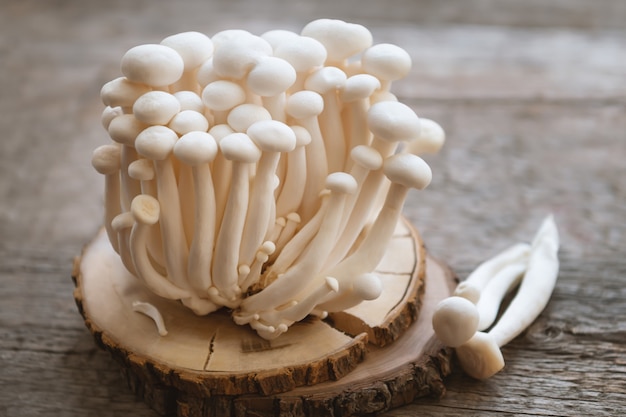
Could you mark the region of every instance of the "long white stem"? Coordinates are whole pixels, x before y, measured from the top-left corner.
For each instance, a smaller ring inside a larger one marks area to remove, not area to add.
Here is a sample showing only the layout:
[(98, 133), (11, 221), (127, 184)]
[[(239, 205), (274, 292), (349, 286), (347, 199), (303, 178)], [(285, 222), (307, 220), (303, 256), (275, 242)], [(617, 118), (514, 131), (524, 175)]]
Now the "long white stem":
[(303, 222), (308, 222), (320, 206), (319, 193), (323, 190), (325, 178), (329, 173), (325, 147), (321, 131), (316, 117), (312, 117), (300, 121), (302, 125), (311, 134), (311, 142), (306, 148), (306, 166), (307, 170), (305, 187), (306, 191), (303, 195), (299, 212)]
[(130, 208), (130, 203), (135, 196), (141, 193), (140, 184), (139, 182), (131, 178), (128, 173), (128, 166), (134, 161), (138, 159), (138, 154), (134, 147), (127, 145), (123, 145), (121, 152), (121, 189), (122, 187), (121, 200), (122, 210), (127, 212)]
[(503, 267), (489, 282), (482, 291), (479, 301), (476, 305), (479, 315), (479, 321), (478, 330), (481, 331), (485, 330), (491, 326), (495, 320), (502, 301), (506, 295), (519, 283), (525, 272), (527, 267), (527, 259), (513, 264)]

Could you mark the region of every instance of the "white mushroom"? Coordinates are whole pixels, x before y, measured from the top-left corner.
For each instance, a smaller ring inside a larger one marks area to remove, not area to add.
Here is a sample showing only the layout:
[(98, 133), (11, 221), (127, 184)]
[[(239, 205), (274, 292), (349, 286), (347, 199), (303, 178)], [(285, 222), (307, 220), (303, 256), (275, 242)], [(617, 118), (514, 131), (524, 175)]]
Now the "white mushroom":
[(261, 121), (268, 121), (272, 119), (272, 117), (268, 110), (259, 105), (249, 103), (245, 103), (233, 108), (228, 115), (227, 120), (228, 125), (236, 132), (245, 133), (252, 124)]
[(232, 160), (232, 179), (228, 199), (218, 235), (214, 257), (220, 262), (214, 262), (212, 270), (213, 283), (221, 295), (228, 300), (233, 300), (239, 294), (238, 281), (238, 260), (242, 235), (248, 207), (249, 197), (249, 171), (250, 165), (258, 161), (262, 153), (251, 139), (244, 133), (233, 133), (221, 139), (219, 146), (226, 159)]
[(184, 70), (184, 62), (181, 56), (173, 49), (164, 45), (150, 44), (136, 46), (126, 52), (121, 61), (121, 70), (128, 80), (158, 88), (164, 88), (174, 83), (180, 79)]
[(234, 82), (226, 80), (217, 80), (206, 85), (202, 92), (202, 100), (207, 109), (213, 110), (214, 118), (214, 124), (221, 124), (226, 122), (226, 118), (229, 110), (245, 102), (246, 98), (246, 92), (240, 85)]
[(115, 242), (119, 250), (120, 260), (129, 273), (136, 276), (137, 274), (135, 266), (131, 256), (130, 241), (131, 228), (132, 228), (135, 222), (131, 213), (127, 211), (117, 215), (112, 221), (111, 224), (113, 230), (116, 234)]
[(294, 213), (300, 206), (305, 190), (307, 171), (306, 152), (305, 147), (309, 145), (311, 141), (311, 136), (307, 129), (300, 126), (291, 126), (296, 138), (295, 149), (287, 154), (286, 168), (282, 187), (276, 201), (276, 212), (279, 217), (287, 216), (291, 213)]
[(205, 108), (202, 99), (199, 95), (192, 91), (178, 91), (173, 94), (179, 102), (180, 106), (180, 111), (189, 110), (193, 110), (200, 113), (204, 113)]
[(293, 93), (303, 89), (304, 81), (311, 71), (316, 68), (322, 66), (327, 57), (327, 52), (323, 45), (315, 39), (309, 37), (296, 35), (296, 37), (288, 37), (274, 48), (274, 56), (283, 59), (293, 66), (297, 74), (296, 80), (289, 91)]
[(494, 322), (496, 318), (502, 302), (508, 293), (518, 286), (528, 266), (528, 259), (526, 258), (509, 265), (504, 266), (501, 270), (496, 273), (481, 292), (480, 297), (476, 305), (480, 318), (478, 330), (482, 331), (488, 329)]
[(161, 215), (160, 226), (163, 241), (167, 248), (164, 252), (168, 276), (181, 288), (187, 288), (187, 271), (188, 249), (183, 225), (179, 195), (171, 154), (178, 137), (174, 131), (164, 126), (156, 125), (147, 128), (138, 135), (135, 144), (137, 150), (141, 155), (154, 161), (157, 184), (157, 192)]
[(372, 45), (372, 36), (368, 29), (361, 25), (349, 23), (340, 20), (332, 19), (319, 19), (308, 23), (302, 30), (300, 34), (316, 39), (323, 44), (327, 51), (328, 56), (325, 64), (343, 67), (348, 58), (361, 52)]
[(120, 183), (121, 152), (119, 146), (111, 144), (109, 145), (103, 145), (95, 149), (93, 153), (91, 162), (96, 171), (105, 176), (105, 190), (104, 199), (105, 203), (104, 216), (104, 224), (109, 239), (115, 251), (119, 253), (117, 238), (117, 233), (113, 230), (112, 221), (117, 215), (121, 213), (120, 194), (121, 190)]
[(323, 97), (324, 103), (323, 111), (318, 117), (321, 131), (324, 142), (329, 172), (335, 172), (344, 170), (346, 155), (346, 145), (345, 141), (341, 115), (341, 107), (338, 101), (338, 92), (344, 87), (347, 78), (345, 73), (337, 67), (323, 67), (312, 73), (305, 81), (305, 88), (318, 93)]
[(403, 78), (409, 73), (412, 64), (410, 55), (403, 49), (393, 44), (384, 43), (375, 45), (364, 51), (361, 60), (362, 69), (367, 73), (376, 76), (381, 82), (381, 90), (389, 91), (391, 82)]
[(196, 73), (199, 67), (208, 59), (213, 55), (213, 43), (209, 37), (199, 32), (190, 31), (176, 34), (165, 38), (161, 41), (161, 45), (167, 46), (175, 50), (182, 58), (184, 65), (184, 70), (180, 80), (174, 85), (175, 91), (188, 90), (196, 92), (200, 89), (196, 79)]
[(319, 206), (318, 196), (324, 187), (324, 183), (325, 179), (328, 174), (328, 163), (326, 157), (326, 152), (324, 142), (317, 117), (323, 110), (323, 98), (317, 93), (310, 91), (300, 91), (293, 94), (288, 98), (286, 106), (286, 111), (288, 115), (298, 120), (298, 124), (307, 129), (311, 137), (311, 142), (306, 149), (306, 155), (307, 173), (305, 186), (307, 191), (303, 196), (300, 215), (305, 222), (309, 220), (317, 210)]
[(442, 127), (436, 122), (430, 119), (420, 118), (420, 133), (419, 137), (406, 143), (405, 147), (405, 151), (418, 155), (427, 154), (433, 154), (438, 153), (445, 141), (445, 133)]
[(462, 297), (454, 296), (445, 299), (438, 303), (432, 317), (432, 324), (436, 335), (441, 342), (450, 347), (458, 347), (470, 340), (477, 331), (479, 320), (479, 313), (474, 304), (470, 301)]
[(243, 79), (247, 74), (262, 57), (266, 57), (271, 55), (273, 51), (271, 45), (261, 38), (248, 33), (241, 32), (227, 39), (218, 40), (215, 49), (213, 57), (213, 66), (216, 73), (222, 77), (239, 80)]
[(336, 277), (341, 285), (351, 276), (372, 271), (378, 264), (384, 255), (387, 245), (390, 241), (401, 213), (406, 196), (410, 188), (421, 190), (428, 186), (432, 178), (432, 172), (429, 166), (420, 158), (414, 155), (401, 153), (393, 156), (384, 161), (383, 172), (391, 181), (391, 185), (383, 206), (374, 223), (365, 238), (356, 251), (337, 265), (329, 270), (327, 274)]
[[(216, 203), (216, 222), (217, 224), (221, 223), (228, 197), (228, 193), (231, 181), (232, 173), (232, 162), (226, 159), (222, 153), (219, 151), (216, 157), (212, 164), (212, 168)], [(228, 124), (220, 124), (212, 127), (209, 132), (219, 145), (221, 139), (235, 132)]]
[[(103, 111), (101, 117), (101, 122), (104, 129), (108, 131), (111, 121), (115, 118), (125, 113), (123, 112), (122, 107), (113, 107), (107, 106)], [(130, 108), (129, 111), (133, 111)]]
[(364, 273), (355, 276), (348, 285), (344, 285), (340, 291), (339, 283), (337, 283), (338, 287), (336, 291), (337, 295), (329, 300), (317, 306), (316, 308), (328, 312), (334, 312), (343, 311), (357, 305), (363, 301), (377, 299), (381, 294), (383, 290), (383, 285), (378, 275), (371, 273)]
[(140, 121), (149, 125), (167, 125), (170, 121), (180, 110), (180, 102), (172, 94), (162, 91), (150, 91), (137, 99), (133, 106), (133, 115)]
[(274, 224), (274, 219), (270, 218), (271, 208), (275, 203), (273, 192), (273, 183), (274, 175), (281, 153), (290, 152), (296, 147), (296, 135), (290, 127), (281, 122), (274, 120), (263, 120), (253, 123), (247, 130), (247, 134), (262, 152), (258, 163), (257, 170), (252, 186), (249, 205), (254, 209), (248, 211), (240, 251), (240, 263), (250, 265), (256, 252), (266, 236), (269, 224)]
[(352, 149), (357, 146), (362, 145), (369, 145), (371, 141), (371, 133), (367, 128), (366, 120), (368, 111), (370, 104), (369, 100), (372, 95), (381, 85), (378, 79), (371, 75), (367, 74), (357, 74), (348, 78), (342, 91), (340, 92), (339, 97), (343, 102), (348, 104), (344, 108), (343, 114), (345, 134), (348, 139), (348, 149)]
[(193, 183), (195, 198), (194, 223), (194, 233), (189, 253), (188, 268), (188, 274), (191, 287), (200, 293), (206, 293), (211, 285), (211, 264), (213, 252), (215, 231), (215, 203), (213, 185), (209, 162), (213, 160), (217, 153), (217, 145), (214, 138), (207, 133), (198, 131), (185, 134), (177, 141), (174, 147), (174, 155), (185, 164), (192, 167)]
[(209, 127), (209, 123), (203, 114), (194, 110), (183, 110), (176, 114), (169, 122), (168, 127), (173, 130), (181, 136), (193, 131), (206, 132)]
[(284, 109), (285, 101), (285, 91), (296, 81), (296, 71), (288, 62), (280, 58), (274, 57), (263, 57), (254, 67), (248, 75), (246, 82), (249, 89), (256, 94), (262, 97), (263, 106), (269, 111), (273, 119), (283, 122), (285, 121), (285, 113)]
[(105, 105), (113, 108), (118, 107), (124, 110), (125, 113), (130, 113), (134, 103), (139, 97), (151, 90), (150, 86), (129, 81), (126, 77), (119, 77), (105, 84), (102, 88), (100, 94), (102, 101)]
[(157, 328), (157, 330), (160, 336), (166, 336), (168, 333), (162, 316), (158, 309), (153, 305), (147, 302), (133, 301), (132, 306), (133, 311), (143, 314), (153, 320)]

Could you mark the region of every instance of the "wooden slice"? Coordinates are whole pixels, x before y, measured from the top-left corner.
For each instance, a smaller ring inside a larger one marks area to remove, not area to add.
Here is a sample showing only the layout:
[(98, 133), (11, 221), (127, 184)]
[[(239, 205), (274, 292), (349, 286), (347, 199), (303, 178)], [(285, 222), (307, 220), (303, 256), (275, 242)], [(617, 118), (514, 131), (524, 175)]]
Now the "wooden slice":
[[(163, 414), (176, 413), (181, 416), (204, 415), (346, 415), (376, 412), (399, 406), (423, 395), (443, 394), (442, 377), (449, 372), (450, 352), (435, 341), (430, 322), (434, 304), (451, 293), (453, 278), (449, 270), (426, 255), (417, 232), (403, 220), (398, 226), (386, 255), (377, 268), (385, 287), (381, 298), (341, 313), (333, 314), (328, 320), (308, 319), (294, 325), (284, 334), (272, 341), (262, 339), (246, 326), (237, 326), (225, 310), (200, 318), (177, 302), (161, 299), (145, 289), (138, 280), (127, 272), (102, 231), (86, 247), (74, 265), (75, 299), (86, 324), (99, 346), (108, 351), (120, 364), (131, 389), (153, 408)], [(168, 334), (160, 337), (153, 320), (131, 308), (134, 301), (146, 302), (155, 306), (162, 315)]]

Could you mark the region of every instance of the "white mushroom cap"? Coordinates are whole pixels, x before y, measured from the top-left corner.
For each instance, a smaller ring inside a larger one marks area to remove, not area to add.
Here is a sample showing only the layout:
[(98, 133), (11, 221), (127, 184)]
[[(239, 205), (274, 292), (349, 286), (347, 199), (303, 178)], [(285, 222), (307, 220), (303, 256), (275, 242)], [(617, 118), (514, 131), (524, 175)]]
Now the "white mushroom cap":
[(137, 137), (135, 142), (135, 146), (139, 154), (152, 160), (159, 161), (163, 160), (169, 157), (173, 149), (175, 144), (178, 139), (178, 135), (171, 129), (164, 126), (158, 125), (156, 126), (151, 126), (143, 130)]
[(139, 223), (147, 225), (152, 225), (158, 222), (160, 214), (160, 205), (157, 199), (148, 195), (138, 195), (131, 201), (131, 212), (134, 219)]
[(341, 89), (344, 87), (347, 78), (345, 73), (340, 68), (330, 66), (328, 67), (322, 67), (311, 74), (305, 81), (305, 88), (322, 94), (332, 91)]
[(372, 46), (365, 51), (361, 59), (362, 68), (368, 73), (373, 75), (382, 80), (386, 80), (391, 81), (403, 78), (408, 74), (411, 68), (412, 64), (410, 55), (403, 49), (393, 44), (384, 43)]
[(456, 348), (456, 355), (465, 373), (477, 379), (486, 379), (492, 376), (501, 370), (504, 366), (504, 360), (499, 347), (495, 340), (490, 334), (482, 332), (476, 332), (476, 334), (466, 343)]
[(193, 110), (202, 113), (204, 110), (204, 105), (200, 96), (192, 91), (179, 91), (173, 94), (179, 102), (180, 106), (180, 111), (189, 110)]
[(218, 80), (208, 84), (203, 90), (202, 95), (202, 100), (206, 107), (215, 111), (223, 111), (228, 110), (240, 104), (245, 102), (246, 94), (245, 90), (239, 84), (226, 80)]
[(460, 346), (469, 340), (476, 333), (479, 320), (478, 312), (475, 305), (471, 302), (464, 298), (452, 296), (443, 300), (437, 305), (432, 318), (432, 323), (434, 331), (441, 342), (450, 347), (456, 347)]
[(368, 112), (367, 122), (370, 130), (375, 136), (381, 139), (389, 141), (413, 140), (420, 135), (420, 121), (418, 117), (412, 109), (403, 103), (392, 101), (382, 101), (372, 105)]
[(365, 273), (357, 276), (352, 284), (352, 290), (356, 296), (363, 300), (373, 300), (378, 298), (381, 294), (383, 290), (382, 283), (378, 275), (371, 273)]
[(303, 72), (322, 65), (327, 57), (327, 51), (321, 43), (315, 39), (308, 37), (298, 36), (297, 38), (289, 39), (279, 44), (274, 50), (274, 56), (284, 59), (292, 65), (297, 72)]
[(408, 153), (399, 153), (388, 158), (384, 161), (383, 168), (384, 174), (394, 183), (400, 184), (410, 188), (415, 188), (419, 190), (423, 189), (429, 185), (432, 179), (432, 171), (428, 164), (421, 158), (415, 155)]
[(133, 113), (137, 119), (147, 124), (156, 125), (166, 125), (180, 110), (180, 102), (172, 94), (162, 91), (150, 91), (137, 99), (133, 106)]
[(294, 149), (296, 145), (296, 135), (290, 127), (280, 121), (272, 120), (264, 120), (253, 123), (247, 130), (247, 134), (262, 151), (279, 152), (288, 152)]
[(227, 29), (214, 34), (211, 39), (213, 43), (215, 49), (219, 48), (226, 42), (240, 38), (247, 37), (254, 37), (255, 35), (248, 31), (241, 29)]
[(161, 41), (161, 45), (167, 46), (175, 50), (183, 59), (185, 72), (198, 67), (209, 58), (213, 55), (213, 43), (209, 37), (199, 32), (190, 31), (177, 34), (167, 37)]
[(347, 194), (354, 194), (357, 189), (357, 183), (353, 176), (349, 174), (342, 172), (335, 172), (328, 175), (325, 183), (325, 187), (332, 192), (337, 192)]
[(272, 118), (268, 110), (262, 106), (250, 103), (242, 104), (236, 107), (228, 113), (227, 122), (236, 132), (246, 132), (249, 127), (254, 123), (263, 120), (271, 120)]
[(225, 124), (214, 125), (209, 131), (209, 135), (210, 133), (218, 143), (220, 142), (222, 138), (235, 132), (229, 125)]
[(199, 67), (196, 73), (196, 78), (199, 85), (203, 88), (210, 83), (219, 80), (220, 76), (216, 73), (213, 66), (213, 62), (212, 58), (209, 58)]
[(206, 132), (209, 127), (209, 123), (203, 114), (193, 110), (185, 110), (176, 114), (169, 123), (168, 126), (177, 133), (181, 135), (194, 131), (199, 131)]
[(128, 173), (131, 178), (142, 181), (148, 181), (153, 179), (155, 175), (154, 165), (152, 161), (144, 158), (140, 158), (131, 162), (128, 166)]
[(169, 85), (174, 83), (180, 79), (184, 70), (184, 63), (182, 57), (173, 49), (164, 45), (150, 44), (136, 46), (126, 52), (121, 61), (121, 72), (131, 81), (146, 84), (155, 87), (160, 87)]
[(373, 148), (369, 146), (363, 145), (358, 145), (351, 150), (350, 155), (356, 164), (365, 168), (368, 170), (373, 171), (380, 169), (383, 165), (383, 158), (379, 152)]
[(103, 111), (101, 117), (102, 126), (107, 130), (108, 130), (110, 124), (113, 119), (123, 114), (123, 111), (121, 107), (111, 107), (107, 106)]
[(194, 131), (183, 135), (176, 143), (173, 150), (175, 156), (184, 163), (191, 166), (195, 166), (212, 161), (216, 156), (218, 149), (215, 139), (208, 133), (201, 131)]
[(300, 36), (296, 33), (288, 30), (277, 29), (268, 31), (262, 34), (261, 37), (271, 45), (274, 50), (280, 45), (286, 42), (293, 41)]
[(308, 130), (305, 128), (301, 126), (291, 126), (296, 138), (296, 147), (304, 146), (308, 145), (311, 141), (312, 139), (310, 134)]
[(341, 90), (340, 95), (341, 100), (345, 102), (350, 102), (370, 97), (375, 91), (381, 87), (380, 81), (372, 75), (366, 74), (358, 74), (347, 78), (343, 89)]
[(229, 160), (251, 163), (257, 162), (261, 156), (261, 152), (251, 139), (244, 133), (237, 132), (226, 136), (219, 141), (219, 147), (225, 158)]
[(108, 132), (110, 137), (115, 141), (122, 144), (132, 146), (133, 145), (138, 134), (145, 129), (148, 125), (136, 119), (135, 115), (129, 114), (123, 114), (117, 117), (116, 117), (109, 123)]
[(363, 26), (358, 24), (348, 23), (340, 20), (330, 19), (319, 19), (308, 23), (302, 30), (300, 34), (316, 39), (322, 43), (327, 51), (329, 61), (335, 62), (342, 61), (364, 50), (372, 45), (372, 36), (369, 30)]
[(119, 145), (110, 144), (100, 146), (93, 151), (92, 158), (92, 165), (98, 173), (105, 175), (113, 174), (120, 171), (121, 163), (120, 155), (121, 154)]
[(317, 93), (312, 91), (302, 90), (291, 95), (287, 98), (285, 109), (288, 115), (297, 119), (301, 119), (319, 115), (323, 111), (324, 105), (323, 97)]
[(263, 57), (272, 55), (272, 46), (260, 37), (249, 34), (234, 37), (219, 43), (216, 47), (213, 57), (213, 66), (216, 73), (223, 77), (238, 79), (244, 78), (262, 56)]
[(126, 77), (119, 77), (106, 83), (101, 89), (100, 94), (103, 104), (112, 107), (131, 107), (135, 101), (142, 95), (150, 91), (152, 89), (147, 85), (129, 81)]
[(436, 122), (430, 119), (420, 118), (420, 136), (406, 144), (406, 151), (417, 155), (431, 153), (438, 153), (445, 141), (445, 133), (442, 127)]
[(296, 81), (296, 71), (288, 62), (280, 58), (274, 57), (263, 57), (248, 75), (247, 82), (248, 87), (256, 94), (263, 97), (275, 96), (287, 90)]

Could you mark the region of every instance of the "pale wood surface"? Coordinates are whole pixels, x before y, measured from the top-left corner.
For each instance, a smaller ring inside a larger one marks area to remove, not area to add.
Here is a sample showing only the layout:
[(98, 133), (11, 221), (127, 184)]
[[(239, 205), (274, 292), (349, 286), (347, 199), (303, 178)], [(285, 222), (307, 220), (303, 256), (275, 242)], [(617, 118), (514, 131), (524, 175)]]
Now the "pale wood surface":
[(257, 33), (276, 27), (296, 29), (315, 17), (336, 17), (367, 24), (378, 42), (395, 42), (410, 51), (415, 63), (409, 78), (395, 85), (399, 97), (423, 116), (438, 120), (448, 131), (448, 143), (441, 155), (429, 158), (436, 176), (430, 188), (409, 200), (405, 213), (418, 226), (431, 253), (447, 261), (462, 278), (482, 260), (510, 244), (530, 238), (544, 216), (554, 211), (562, 237), (561, 272), (551, 303), (529, 330), (504, 349), (507, 369), (487, 382), (476, 382), (455, 371), (446, 381), (448, 390), (442, 399), (422, 400), (390, 412), (388, 416), (431, 415), (621, 415), (626, 405), (626, 260), (626, 37), (626, 3), (619, 0), (498, 1), (494, 0), (412, 1), (189, 1), (0, 1), (0, 5), (0, 247), (0, 415), (15, 416), (156, 415), (126, 389), (115, 363), (95, 346), (72, 300), (71, 260), (100, 226), (102, 179), (89, 166), (91, 150), (107, 139), (99, 124), (99, 86), (118, 75), (119, 58), (128, 48), (188, 29), (211, 33), (228, 28), (244, 28)]

